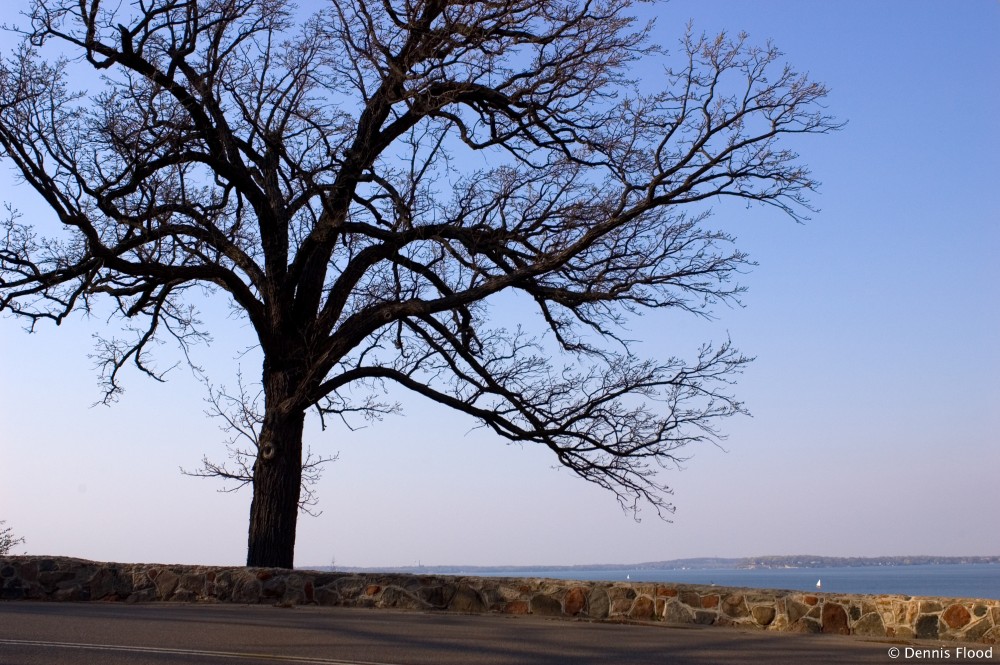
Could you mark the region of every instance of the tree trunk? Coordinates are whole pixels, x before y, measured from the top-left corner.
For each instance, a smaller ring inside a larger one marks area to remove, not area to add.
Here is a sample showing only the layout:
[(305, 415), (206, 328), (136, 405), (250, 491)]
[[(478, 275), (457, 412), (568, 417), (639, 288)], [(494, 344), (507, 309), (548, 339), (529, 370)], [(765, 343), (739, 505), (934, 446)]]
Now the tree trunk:
[(281, 403), (268, 388), (265, 380), (265, 414), (259, 440), (258, 452), (254, 468), (253, 495), (250, 512), (247, 566), (292, 568), (301, 484), (302, 445), (304, 412), (284, 413), (280, 407)]

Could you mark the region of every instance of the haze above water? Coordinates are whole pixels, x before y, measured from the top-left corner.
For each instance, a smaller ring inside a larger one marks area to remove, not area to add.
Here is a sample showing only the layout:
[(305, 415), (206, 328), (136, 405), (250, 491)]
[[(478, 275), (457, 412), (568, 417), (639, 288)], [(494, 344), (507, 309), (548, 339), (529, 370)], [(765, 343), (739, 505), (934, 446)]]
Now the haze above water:
[[(1000, 564), (943, 564), (931, 565), (808, 568), (786, 569), (638, 570), (632, 571), (578, 570), (561, 572), (543, 571), (518, 571), (517, 576), (604, 581), (667, 582), (765, 589), (783, 589), (805, 591), (819, 590), (831, 593), (888, 594), (1000, 599)], [(819, 580), (822, 584), (820, 590), (816, 585)]]

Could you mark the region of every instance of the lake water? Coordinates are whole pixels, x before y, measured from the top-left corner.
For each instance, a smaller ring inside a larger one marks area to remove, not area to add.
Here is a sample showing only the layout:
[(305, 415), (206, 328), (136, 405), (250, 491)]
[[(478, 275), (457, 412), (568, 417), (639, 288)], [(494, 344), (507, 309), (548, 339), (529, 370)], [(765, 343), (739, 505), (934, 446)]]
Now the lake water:
[(535, 571), (519, 570), (515, 573), (497, 573), (496, 576), (541, 577), (598, 581), (626, 581), (626, 574), (631, 582), (668, 582), (756, 588), (816, 591), (816, 581), (822, 579), (822, 591), (834, 593), (884, 594), (888, 593), (927, 596), (1000, 599), (1000, 564), (941, 564), (933, 565), (768, 569), (739, 570), (735, 569), (687, 570), (607, 570)]

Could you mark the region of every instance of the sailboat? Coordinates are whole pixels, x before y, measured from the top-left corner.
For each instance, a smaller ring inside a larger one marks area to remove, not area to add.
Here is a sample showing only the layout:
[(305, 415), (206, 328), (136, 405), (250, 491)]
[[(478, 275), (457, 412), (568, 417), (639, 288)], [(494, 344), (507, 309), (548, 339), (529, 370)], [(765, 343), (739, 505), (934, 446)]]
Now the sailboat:
[(822, 587), (821, 579), (818, 579), (816, 585), (817, 590), (820, 590)]

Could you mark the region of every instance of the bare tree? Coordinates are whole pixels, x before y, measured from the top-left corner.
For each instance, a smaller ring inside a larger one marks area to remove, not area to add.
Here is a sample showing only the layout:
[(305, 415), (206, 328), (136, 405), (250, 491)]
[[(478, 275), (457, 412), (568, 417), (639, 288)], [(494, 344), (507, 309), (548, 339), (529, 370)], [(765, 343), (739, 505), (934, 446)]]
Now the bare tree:
[[(686, 444), (716, 438), (718, 420), (745, 410), (728, 386), (748, 361), (728, 342), (704, 346), (693, 360), (638, 358), (622, 332), (627, 316), (651, 309), (672, 308), (705, 315), (743, 290), (732, 278), (751, 264), (728, 233), (708, 227), (707, 202), (728, 197), (770, 205), (798, 219), (810, 211), (805, 195), (817, 184), (782, 140), (788, 134), (822, 134), (838, 126), (820, 105), (828, 90), (783, 64), (776, 48), (752, 46), (744, 35), (707, 38), (689, 30), (672, 56), (651, 42), (651, 26), (635, 21), (629, 0), (331, 0), (304, 20), (283, 0), (137, 0), (130, 4), (82, 0), (31, 0), (21, 44), (0, 67), (0, 154), (45, 201), (66, 233), (45, 239), (12, 212), (0, 231), (0, 309), (35, 323), (56, 321), (104, 296), (114, 303), (132, 337), (108, 339), (100, 346), (106, 402), (115, 399), (122, 369), (130, 364), (160, 379), (149, 358), (154, 341), (172, 337), (184, 350), (205, 337), (187, 293), (207, 288), (241, 312), (255, 332), (263, 359), (259, 402), (217, 391), (214, 403), (235, 428), (254, 425), (251, 447), (237, 450), (235, 470), (207, 462), (203, 472), (253, 484), (247, 564), (291, 567), (302, 480), (304, 415), (312, 407), (325, 417), (393, 412), (383, 390), (393, 384), (465, 414), (506, 439), (547, 445), (561, 465), (615, 493), (627, 508), (645, 499), (659, 511), (673, 511), (657, 472)], [(502, 293), (515, 293), (543, 332), (492, 321), (489, 308)], [(97, 90), (75, 91), (69, 74), (83, 66), (103, 74)], [(649, 63), (663, 68), (636, 81), (632, 72)]]
[(0, 556), (10, 555), (13, 548), (25, 542), (23, 537), (15, 537), (11, 528), (2, 526), (7, 522), (4, 520), (0, 520)]

